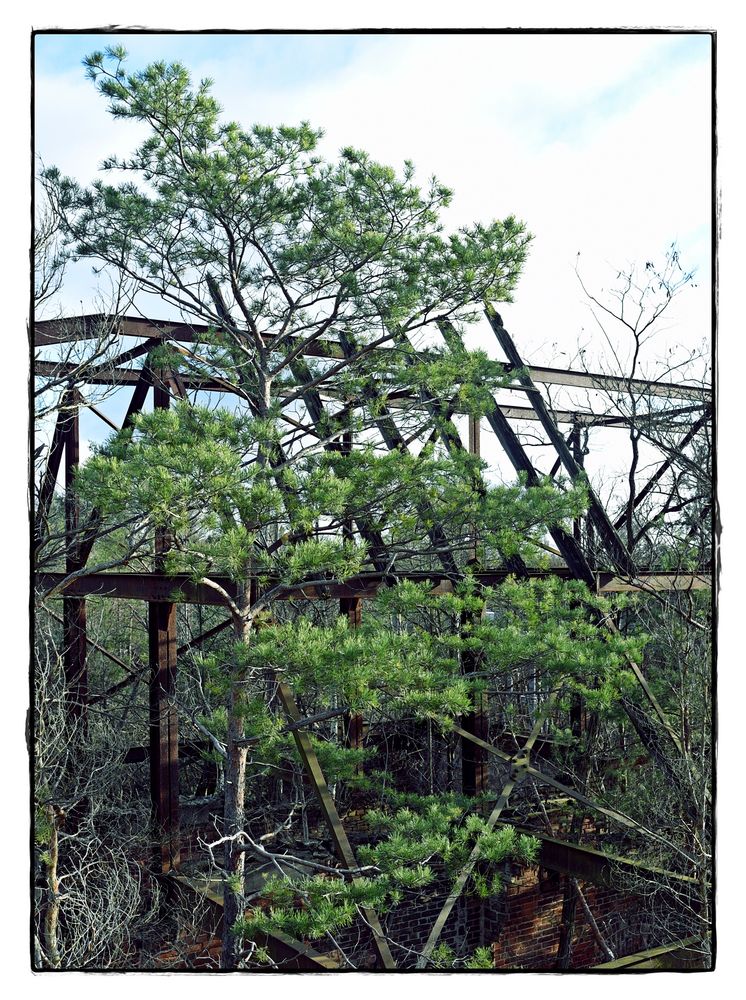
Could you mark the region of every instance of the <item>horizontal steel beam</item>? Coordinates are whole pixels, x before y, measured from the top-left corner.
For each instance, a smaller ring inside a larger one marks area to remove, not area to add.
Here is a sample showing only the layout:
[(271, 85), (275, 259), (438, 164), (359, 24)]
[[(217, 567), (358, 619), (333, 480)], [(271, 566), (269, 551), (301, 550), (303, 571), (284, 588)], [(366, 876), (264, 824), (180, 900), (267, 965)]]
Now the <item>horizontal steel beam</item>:
[[(51, 596), (69, 596), (102, 597), (153, 602), (186, 603), (225, 606), (225, 602), (216, 591), (206, 585), (195, 585), (188, 576), (171, 576), (153, 573), (92, 573), (75, 579), (58, 594)], [(38, 585), (46, 591), (60, 585), (66, 577), (64, 573), (42, 573), (37, 578)], [(234, 582), (224, 577), (211, 577), (226, 589), (231, 597), (235, 597), (237, 592)]]
[[(630, 379), (599, 373), (593, 373), (541, 366), (526, 366), (531, 378), (536, 382), (606, 391), (640, 394), (682, 399), (710, 400), (712, 395), (711, 387), (667, 383), (656, 380)], [(186, 343), (199, 342), (213, 328), (201, 323), (180, 323), (133, 317), (123, 317), (114, 324), (121, 336), (156, 338)], [(35, 346), (41, 347), (81, 339), (92, 339), (99, 335), (102, 325), (111, 319), (98, 314), (69, 319), (40, 321), (35, 324)], [(344, 355), (341, 345), (335, 341), (318, 339), (302, 352), (309, 356), (342, 359)], [(264, 338), (270, 345), (275, 337), (269, 333)], [(514, 369), (506, 362), (503, 367), (508, 374)]]
[[(205, 584), (195, 584), (191, 577), (183, 574), (171, 576), (153, 573), (93, 573), (74, 579), (59, 592), (49, 596), (92, 597), (225, 606), (225, 601), (214, 588)], [(342, 582), (332, 581), (320, 583), (288, 585), (287, 590), (277, 596), (277, 600), (319, 600), (353, 598), (373, 599), (380, 588), (401, 580), (430, 583), (434, 594), (453, 592), (453, 581), (441, 573), (412, 572), (362, 575)], [(699, 590), (711, 587), (710, 573), (690, 574), (651, 571), (638, 573), (634, 578), (627, 579), (608, 573), (596, 573), (598, 593)], [(474, 573), (475, 579), (484, 586), (498, 586), (513, 575), (509, 569), (495, 569)], [(573, 573), (566, 567), (553, 567), (548, 569), (527, 569), (525, 577), (529, 579), (545, 579), (550, 577), (573, 579)], [(46, 592), (60, 586), (66, 578), (65, 573), (42, 573), (37, 576), (37, 585)], [(230, 577), (210, 575), (210, 581), (219, 585), (233, 599), (237, 594), (237, 586)]]
[(704, 961), (706, 953), (704, 950), (705, 940), (697, 935), (665, 945), (650, 949), (590, 967), (591, 970), (615, 971), (662, 970), (704, 969), (706, 966)]
[(587, 847), (569, 843), (543, 835), (534, 830), (516, 826), (517, 831), (533, 836), (541, 842), (536, 864), (548, 870), (563, 873), (588, 882), (619, 888), (619, 876), (624, 875), (650, 879), (665, 879), (693, 885), (698, 884), (698, 880), (692, 877), (649, 866), (636, 860), (609, 854)]
[(685, 591), (710, 589), (712, 585), (709, 573), (698, 574), (680, 573), (672, 570), (660, 573), (638, 573), (632, 578), (627, 579), (610, 573), (597, 573), (597, 593), (619, 593), (641, 591)]
[[(212, 746), (206, 742), (199, 744), (194, 744), (180, 743), (178, 749), (178, 757), (180, 761), (199, 760), (205, 760), (212, 750)], [(125, 753), (123, 759), (123, 763), (128, 764), (135, 764), (149, 761), (151, 757), (151, 750), (150, 746), (135, 746), (129, 748)]]
[[(624, 416), (581, 410), (553, 409), (552, 414), (557, 423), (623, 429), (629, 426), (631, 420)], [(139, 381), (140, 369), (101, 366), (87, 369), (80, 379), (82, 385), (100, 385), (110, 387), (126, 387), (135, 385)], [(186, 391), (225, 393), (230, 391), (229, 385), (224, 381), (206, 377), (197, 377), (184, 374), (179, 376)], [(80, 366), (64, 363), (35, 361), (35, 376), (41, 378), (60, 379), (68, 375), (73, 376), (80, 371)], [(637, 426), (643, 426), (652, 422), (659, 423), (663, 420), (670, 422), (677, 418), (701, 412), (702, 406), (686, 406), (661, 414), (652, 412), (637, 414), (634, 421)], [(507, 419), (537, 421), (539, 417), (532, 407), (502, 403), (497, 406)], [(386, 395), (386, 406), (396, 409), (418, 401), (418, 397), (411, 393), (400, 391)], [(323, 398), (333, 398), (322, 389), (319, 395)], [(456, 405), (453, 413), (467, 412)]]
[[(533, 382), (591, 389), (601, 391), (639, 395), (644, 394), (659, 397), (708, 401), (712, 398), (711, 386), (698, 386), (641, 379), (631, 379), (599, 373), (584, 372), (547, 367), (526, 365), (523, 370), (527, 370)], [(506, 371), (511, 371), (510, 365), (505, 364)]]

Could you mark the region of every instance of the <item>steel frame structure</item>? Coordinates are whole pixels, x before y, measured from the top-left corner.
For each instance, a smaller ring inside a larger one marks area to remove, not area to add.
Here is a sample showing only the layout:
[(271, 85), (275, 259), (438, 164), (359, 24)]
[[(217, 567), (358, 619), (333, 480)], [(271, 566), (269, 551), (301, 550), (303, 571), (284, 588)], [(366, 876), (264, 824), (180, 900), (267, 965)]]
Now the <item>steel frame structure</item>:
[[(215, 589), (164, 573), (168, 539), (161, 533), (155, 539), (153, 573), (96, 573), (85, 570), (100, 524), (96, 511), (84, 526), (72, 486), (80, 457), (80, 411), (85, 405), (116, 430), (116, 425), (80, 394), (82, 384), (134, 389), (122, 427), (129, 427), (152, 391), (154, 408), (164, 408), (190, 391), (230, 393), (237, 388), (224, 380), (182, 375), (151, 366), (151, 351), (166, 342), (187, 356), (206, 330), (204, 326), (125, 317), (105, 321), (122, 336), (141, 338), (143, 343), (91, 368), (37, 359), (34, 374), (61, 390), (61, 403), (37, 497), (35, 520), (37, 544), (41, 542), (61, 468), (65, 477), (65, 572), (39, 572), (35, 583), (46, 598), (61, 598), (65, 671), (72, 714), (84, 718), (87, 705), (104, 700), (142, 675), (118, 656), (91, 640), (86, 633), (86, 597), (146, 601), (148, 610), (149, 689), (149, 745), (131, 750), (131, 760), (148, 758), (158, 867), (162, 873), (178, 873), (180, 862), (179, 789), (179, 729), (174, 697), (179, 656), (225, 629), (229, 619), (179, 647), (176, 632), (176, 604), (225, 605)], [(681, 401), (668, 416), (692, 416), (692, 426), (680, 443), (684, 448), (711, 417), (712, 399), (707, 388), (525, 365), (498, 314), (488, 305), (485, 313), (506, 359), (503, 369), (515, 379), (510, 388), (522, 392), (529, 406), (494, 403), (484, 418), (517, 473), (523, 474), (530, 487), (541, 478), (510, 421), (537, 421), (557, 456), (552, 476), (561, 465), (573, 482), (584, 474), (577, 444), (580, 427), (625, 427), (625, 417), (585, 411), (550, 410), (538, 384), (633, 392)], [(686, 575), (637, 566), (618, 532), (627, 512), (612, 523), (598, 497), (590, 489), (588, 519), (613, 570), (592, 566), (577, 529), (572, 535), (555, 526), (550, 533), (566, 565), (548, 570), (534, 570), (515, 557), (500, 567), (475, 572), (476, 580), (493, 587), (511, 575), (529, 578), (552, 575), (583, 580), (594, 592), (697, 590), (711, 587), (710, 566)], [(461, 576), (437, 522), (429, 535), (442, 564), (442, 572), (400, 573), (387, 569), (384, 540), (361, 520), (356, 527), (373, 552), (376, 571), (346, 580), (300, 584), (285, 596), (311, 600), (335, 600), (352, 625), (360, 624), (363, 600), (400, 578), (430, 582), (434, 593), (450, 591)], [(514, 787), (528, 774), (623, 825), (640, 825), (582, 796), (531, 765), (530, 752), (539, 734), (539, 720), (520, 755), (509, 755), (487, 742), (486, 706), (477, 706), (457, 729), (463, 741), (464, 789), (476, 795), (487, 789), (487, 756), (495, 755), (511, 766), (511, 774), (487, 823), (497, 823)], [(422, 392), (419, 402), (407, 395), (370, 390), (382, 415), (377, 427), (388, 449), (409, 450), (394, 418), (401, 405), (421, 405), (433, 418), (445, 448), (480, 455), (480, 421), (471, 418), (466, 446), (453, 419), (456, 410)], [(306, 731), (320, 716), (302, 720), (289, 685), (280, 681), (277, 688), (301, 759), (345, 869), (354, 869), (357, 863)], [(542, 838), (541, 865), (601, 882), (608, 877), (608, 860), (583, 847)], [(651, 711), (645, 727), (630, 713), (633, 724), (659, 764), (678, 742), (639, 668), (633, 666)], [(91, 338), (104, 317), (90, 316), (35, 324), (35, 345), (41, 348), (71, 340)], [(102, 694), (90, 697), (85, 656), (89, 645), (123, 668), (129, 676)], [(431, 933), (417, 966), (424, 969), (455, 901), (477, 857), (470, 858)], [(382, 968), (396, 967), (375, 912), (366, 913)], [(313, 342), (309, 356), (343, 359), (352, 349), (342, 340)], [(299, 967), (331, 968), (306, 946), (285, 939), (280, 950), (306, 957)], [(314, 389), (302, 395), (312, 425), (318, 425), (329, 397)], [(634, 500), (634, 506), (651, 493), (672, 463), (668, 455)], [(361, 740), (362, 718), (348, 714), (345, 721), (348, 742), (354, 745)], [(460, 337), (448, 323), (440, 327), (449, 348), (460, 347)], [(292, 366), (300, 384), (310, 381), (302, 353)], [(351, 449), (353, 436), (346, 434), (325, 447)], [(230, 595), (233, 586), (228, 578), (212, 579)], [(572, 427), (567, 441), (557, 427), (564, 422)], [(145, 358), (141, 368), (125, 367), (137, 358)], [(655, 746), (650, 745), (650, 729), (655, 730)]]

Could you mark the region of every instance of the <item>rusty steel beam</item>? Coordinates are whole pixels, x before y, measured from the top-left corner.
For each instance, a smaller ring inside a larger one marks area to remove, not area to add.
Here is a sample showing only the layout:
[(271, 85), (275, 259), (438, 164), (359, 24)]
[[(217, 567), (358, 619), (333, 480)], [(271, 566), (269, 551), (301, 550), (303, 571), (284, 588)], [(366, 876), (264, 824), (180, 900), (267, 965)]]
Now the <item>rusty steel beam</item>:
[(114, 431), (118, 433), (121, 429), (118, 425), (113, 422), (109, 417), (96, 407), (93, 403), (87, 401), (82, 404), (93, 413), (101, 420), (105, 423)]
[(162, 603), (150, 603), (148, 609), (148, 628), (150, 675), (149, 696), (149, 746), (150, 784), (154, 826), (161, 870), (165, 872), (177, 868), (179, 864), (179, 829), (178, 714), (174, 702), (176, 679), (176, 608), (174, 604)]
[(93, 697), (89, 697), (88, 704), (92, 705), (107, 701), (113, 695), (126, 688), (138, 684), (143, 677), (147, 668), (143, 667), (140, 672), (127, 677), (111, 686), (105, 691)]
[[(640, 414), (633, 420), (622, 415), (612, 415), (585, 410), (552, 409), (552, 416), (557, 424), (579, 424), (583, 426), (625, 430), (631, 423), (642, 424), (677, 417), (685, 417), (702, 411), (702, 405), (677, 408), (664, 414), (651, 412)], [(86, 385), (101, 385), (115, 387), (129, 387), (137, 384), (142, 369), (132, 368), (114, 368), (104, 365), (87, 370), (80, 383)], [(238, 388), (223, 380), (180, 373), (180, 379), (185, 390), (218, 393), (230, 393)], [(56, 377), (75, 376), (80, 368), (76, 365), (43, 361), (35, 361), (35, 374), (39, 377)], [(502, 402), (495, 404), (506, 419), (538, 422), (540, 418), (532, 407)], [(396, 409), (417, 403), (417, 397), (410, 392), (396, 391), (387, 395), (387, 406)], [(336, 399), (337, 395), (322, 388), (319, 392), (321, 399)], [(357, 408), (355, 404), (350, 404), (334, 416), (341, 417)], [(465, 411), (454, 403), (453, 412), (457, 414)], [(515, 392), (516, 387), (506, 387), (505, 391)]]
[[(148, 606), (150, 738), (150, 784), (156, 844), (161, 870), (165, 872), (178, 869), (180, 861), (179, 766), (178, 714), (174, 700), (176, 692), (177, 656), (176, 604), (172, 602), (149, 602)], [(154, 568), (155, 573), (162, 575), (165, 569), (165, 557), (169, 547), (169, 537), (164, 529), (156, 529)], [(153, 373), (152, 377), (154, 410), (168, 409), (171, 399), (162, 378)]]
[(635, 569), (633, 560), (584, 474), (567, 445), (545, 403), (543, 396), (525, 370), (522, 360), (510, 335), (503, 325), (500, 316), (491, 305), (487, 305), (486, 314), (496, 338), (510, 363), (523, 372), (517, 376), (527, 392), (529, 400), (536, 411), (545, 432), (573, 482), (579, 481), (584, 484), (588, 497), (588, 515), (598, 532), (606, 550), (614, 565), (625, 574), (634, 575)]
[[(637, 576), (637, 569), (631, 555), (608, 516), (558, 429), (544, 401), (542, 393), (537, 389), (528, 373), (524, 370), (518, 377), (528, 394), (528, 398), (539, 416), (545, 432), (572, 480), (583, 483), (588, 495), (588, 519), (597, 531), (599, 539), (611, 561), (624, 576), (633, 582)], [(673, 777), (675, 770), (671, 761), (671, 751), (681, 754), (681, 744), (650, 688), (639, 667), (631, 658), (627, 658), (628, 666), (634, 673), (647, 699), (670, 741), (670, 747), (668, 751), (660, 745), (658, 740), (647, 739), (645, 731), (639, 726), (629, 699), (623, 703), (636, 729), (650, 751), (669, 777)], [(522, 360), (510, 335), (504, 327), (500, 316), (491, 304), (486, 303), (485, 312), (496, 339), (511, 364), (520, 369), (522, 365)], [(613, 629), (613, 624), (598, 613), (594, 613), (594, 617)]]
[[(362, 749), (364, 734), (364, 720), (362, 714), (346, 710), (344, 720), (344, 742), (346, 747), (354, 749)], [(362, 598), (341, 598), (339, 602), (339, 610), (340, 616), (346, 617), (351, 628), (358, 628), (362, 621)]]
[(660, 970), (703, 970), (709, 967), (706, 962), (707, 954), (703, 949), (707, 946), (707, 940), (699, 936), (692, 936), (688, 938), (589, 967), (589, 971), (626, 972)]
[(542, 366), (509, 364), (505, 365), (506, 373), (518, 369), (527, 371), (534, 382), (618, 393), (622, 392), (642, 394), (658, 397), (707, 401), (711, 399), (712, 393), (710, 386), (696, 386), (635, 378), (629, 379), (623, 377)]
[[(69, 708), (73, 718), (85, 718), (88, 695), (86, 612), (85, 599), (67, 595), (63, 600), (63, 660)], [(80, 507), (75, 491), (75, 480), (80, 458), (79, 393), (72, 389), (67, 396), (70, 407), (64, 415), (62, 436), (64, 440), (66, 567), (66, 573), (76, 572), (82, 565), (79, 545)]]
[[(469, 796), (477, 796), (487, 791), (489, 774), (488, 757), (482, 748), (472, 742), (461, 740), (462, 759), (462, 793)], [(465, 730), (483, 739), (487, 739), (489, 735), (489, 699), (486, 693), (474, 694), (472, 709), (462, 717), (462, 722)], [(470, 416), (468, 427), (468, 453), (479, 458), (481, 447), (481, 427), (479, 418)], [(481, 657), (479, 653), (467, 648), (461, 653), (461, 669), (465, 677), (478, 672), (481, 664)], [(476, 613), (461, 613), (461, 635), (465, 629), (477, 619)], [(471, 559), (476, 563), (478, 546), (476, 534), (476, 525), (472, 525), (473, 542), (471, 554)], [(526, 568), (521, 559), (521, 570)]]
[[(361, 390), (361, 398), (376, 405), (378, 414), (377, 429), (389, 451), (410, 454), (409, 448), (387, 407), (386, 397), (372, 381), (366, 381)], [(429, 501), (424, 500), (418, 512), (431, 527), (426, 528), (426, 533), (431, 542), (437, 557), (447, 573), (459, 576), (460, 572), (447, 537), (441, 524), (434, 515)], [(350, 360), (354, 359), (358, 351), (357, 345), (348, 334), (340, 332), (340, 345), (344, 357)]]
[[(521, 771), (542, 783), (547, 784), (559, 791), (564, 795), (584, 805), (590, 810), (601, 813), (621, 825), (636, 831), (661, 843), (670, 848), (671, 844), (666, 839), (625, 814), (596, 802), (578, 791), (565, 785), (546, 773), (535, 768), (524, 760), (521, 764)], [(457, 726), (453, 726), (453, 731), (458, 734), (477, 743), (486, 749), (488, 753), (492, 754), (506, 763), (514, 764), (515, 759), (492, 744), (481, 740)], [(692, 864), (696, 864), (695, 858), (679, 847), (678, 852)]]
[[(123, 659), (92, 639), (86, 635), (86, 644), (98, 652), (123, 669), (130, 675), (130, 681), (140, 677), (141, 667), (134, 669), (128, 664)], [(54, 620), (63, 625), (65, 620), (50, 609), (45, 608), (45, 612)], [(103, 696), (96, 696), (99, 699)]]
[[(152, 374), (147, 366), (140, 370), (138, 379), (122, 425), (122, 430), (129, 428), (132, 424), (135, 416), (141, 411), (152, 383)], [(89, 558), (97, 537), (101, 522), (101, 513), (95, 508), (89, 516), (88, 522), (81, 532), (81, 540), (79, 544), (79, 559), (81, 567), (85, 566)]]
[(150, 716), (149, 729), (150, 734), (149, 753), (151, 792), (154, 822), (159, 849), (161, 868), (164, 872), (179, 866), (179, 833), (178, 716), (174, 702), (176, 679), (176, 605), (151, 603), (148, 608), (148, 629), (150, 676), (149, 691)]
[(611, 573), (597, 572), (597, 593), (656, 592), (687, 591), (712, 589), (711, 577), (709, 573), (700, 574), (680, 573), (673, 571), (666, 571), (659, 573), (651, 572), (638, 574), (629, 580)]
[(619, 888), (619, 875), (625, 875), (654, 879), (667, 879), (694, 886), (700, 884), (696, 878), (647, 865), (635, 859), (605, 853), (586, 846), (565, 842), (530, 829), (510, 824), (518, 831), (532, 836), (540, 841), (540, 849), (536, 863), (541, 867), (596, 884)]
[(67, 389), (62, 398), (49, 449), (45, 471), (41, 481), (35, 510), (36, 544), (40, 543), (43, 524), (47, 519), (65, 448), (66, 435), (69, 422), (67, 409), (72, 405), (72, 391)]
[[(712, 395), (710, 387), (661, 382), (657, 380), (631, 379), (600, 373), (591, 373), (541, 366), (517, 366), (529, 373), (535, 382), (608, 391), (630, 391), (668, 398), (710, 400)], [(183, 323), (125, 316), (115, 322), (120, 336), (144, 337), (188, 343), (199, 341), (209, 332), (215, 332), (215, 328), (202, 323)], [(98, 326), (108, 318), (100, 314), (68, 320), (39, 321), (35, 325), (35, 346), (46, 346), (78, 339), (90, 339), (98, 335)], [(307, 356), (337, 359), (344, 358), (343, 348), (339, 341), (318, 339), (302, 351)], [(515, 370), (515, 366), (507, 363), (502, 366), (507, 374)], [(269, 333), (265, 339), (270, 345), (276, 338)], [(291, 337), (289, 346), (296, 345)], [(378, 348), (382, 352), (390, 348)]]
[(179, 646), (177, 650), (177, 656), (181, 656), (192, 649), (203, 644), (205, 642), (224, 631), (232, 625), (232, 619), (229, 618), (210, 629), (189, 640), (185, 643)]
[[(204, 584), (196, 584), (187, 574), (123, 573), (93, 573), (71, 580), (62, 591), (49, 595), (57, 598), (65, 595), (83, 597), (97, 596), (118, 599), (224, 606), (224, 601), (214, 589)], [(434, 593), (447, 593), (453, 590), (453, 581), (439, 573), (413, 571), (363, 575), (343, 581), (301, 583), (290, 585), (275, 600), (373, 599), (379, 589), (399, 580), (431, 583)], [(686, 574), (673, 571), (641, 571), (632, 580), (603, 572), (594, 574), (594, 590), (600, 593), (701, 590), (711, 588), (711, 576), (709, 572)], [(474, 572), (474, 579), (484, 586), (497, 586), (517, 574), (507, 567)], [(547, 569), (527, 568), (525, 579), (545, 579), (551, 577), (574, 579), (573, 573), (566, 567), (551, 567)], [(43, 591), (53, 591), (66, 580), (68, 574), (45, 572), (37, 575), (37, 584)], [(218, 584), (233, 598), (238, 594), (235, 582), (227, 576), (211, 575), (208, 579)], [(220, 625), (213, 634), (228, 626)]]
[[(224, 606), (224, 602), (213, 589), (203, 585), (195, 585), (187, 575), (170, 576), (165, 574), (131, 573), (91, 573), (73, 580), (66, 586), (63, 593), (53, 596), (96, 596), (116, 599), (135, 600), (152, 602), (183, 603)], [(65, 573), (44, 573), (37, 576), (37, 583), (46, 590), (62, 583), (67, 578)], [(236, 595), (236, 585), (226, 577), (210, 577), (222, 585), (224, 579), (231, 597)]]
[[(293, 737), (307, 775), (313, 788), (339, 857), (347, 870), (357, 870), (359, 866), (339, 815), (316, 754), (307, 733), (296, 727), (293, 731)], [(373, 933), (374, 943), (383, 968), (393, 970), (396, 966), (377, 914), (370, 907), (361, 907), (366, 921)], [(302, 719), (289, 684), (279, 679), (277, 685), (278, 694), (287, 717), (291, 725), (300, 723)], [(357, 881), (358, 876), (353, 876), (353, 881)]]
[[(211, 744), (206, 742), (199, 744), (189, 744), (181, 743), (178, 748), (178, 754), (179, 760), (195, 760), (204, 759), (213, 749)], [(123, 763), (128, 764), (132, 764), (150, 762), (151, 756), (151, 749), (150, 745), (130, 747), (125, 753), (123, 759)]]

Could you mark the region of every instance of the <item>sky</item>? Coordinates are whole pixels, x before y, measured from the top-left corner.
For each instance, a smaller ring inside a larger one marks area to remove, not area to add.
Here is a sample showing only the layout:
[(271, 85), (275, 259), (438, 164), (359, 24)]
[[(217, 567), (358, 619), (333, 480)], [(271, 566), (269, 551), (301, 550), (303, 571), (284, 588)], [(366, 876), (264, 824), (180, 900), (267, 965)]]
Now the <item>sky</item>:
[[(673, 336), (693, 342), (709, 337), (710, 302), (711, 150), (708, 52), (706, 39), (681, 36), (534, 38), (513, 35), (486, 39), (390, 38), (127, 38), (134, 65), (156, 56), (183, 59), (197, 75), (210, 74), (228, 113), (244, 122), (309, 119), (326, 130), (329, 151), (354, 142), (394, 164), (411, 157), (424, 177), (433, 172), (456, 190), (450, 224), (516, 213), (537, 237), (514, 303), (501, 309), (506, 325), (530, 360), (561, 363), (590, 321), (573, 281), (577, 253), (592, 279), (607, 288), (603, 269), (658, 255), (676, 238), (687, 266), (698, 268), (700, 293), (682, 306)], [(716, 0), (628, 0), (623, 9), (591, 0), (567, 0), (562, 6), (541, 0), (509, 9), (479, 0), (424, 5), (388, 0), (364, 8), (333, 0), (324, 4), (238, 5), (220, 0), (198, 7), (131, 0), (121, 13), (86, 0), (70, 5), (35, 0), (4, 13), (2, 73), (7, 82), (4, 116), (8, 146), (4, 159), (6, 234), (2, 247), (7, 304), (5, 338), (8, 370), (22, 374), (0, 398), (6, 426), (17, 429), (5, 442), (6, 475), (15, 486), (3, 499), (8, 524), (26, 524), (26, 444), (22, 419), (26, 350), (22, 331), (28, 315), (28, 299), (30, 30), (51, 26), (81, 28), (110, 19), (161, 27), (348, 28), (364, 25), (575, 27), (668, 26), (718, 29), (718, 115), (720, 464), (723, 558), (720, 605), (720, 760), (737, 759), (743, 697), (741, 572), (746, 553), (742, 523), (741, 375), (746, 358), (741, 330), (742, 242), (746, 213), (743, 195), (743, 15), (737, 5)], [(90, 48), (83, 37), (38, 40), (35, 92), (37, 101), (36, 144), (46, 161), (87, 180), (102, 156), (131, 145), (108, 119), (79, 65)], [(27, 643), (22, 631), (6, 635), (5, 662), (23, 667), (7, 674), (6, 696), (19, 712), (3, 732), (3, 747), (16, 757), (15, 784), (23, 783), (22, 714), (29, 698), (26, 686)], [(707, 981), (722, 986), (741, 971), (740, 922), (731, 878), (719, 881), (719, 967)], [(738, 775), (723, 764), (718, 798), (719, 858), (737, 872), (742, 823)], [(27, 590), (23, 575), (5, 573), (7, 620), (25, 620)], [(28, 542), (25, 528), (9, 537), (8, 564), (24, 565)], [(676, 977), (680, 995), (702, 995), (699, 977)], [(628, 981), (618, 977), (603, 981), (609, 995), (628, 993)], [(10, 870), (18, 894), (28, 892), (25, 865)], [(428, 990), (451, 994), (450, 977), (428, 977)], [(101, 992), (98, 976), (78, 976), (75, 989)], [(107, 978), (107, 991), (131, 992), (127, 977)], [(555, 978), (552, 990), (576, 994), (577, 980)], [(638, 992), (661, 987), (661, 977), (644, 977), (634, 983)], [(76, 302), (90, 292), (90, 275), (84, 274), (72, 295)], [(16, 954), (24, 959), (26, 929), (20, 921)], [(203, 989), (188, 978), (179, 982), (182, 991)], [(40, 985), (25, 971), (23, 987)], [(356, 990), (377, 984), (357, 979)], [(137, 980), (145, 994), (155, 984)]]
[[(309, 122), (325, 131), (319, 152), (330, 160), (347, 144), (367, 149), (374, 158), (398, 167), (412, 159), (423, 185), (433, 173), (456, 192), (442, 219), (448, 229), (516, 214), (535, 237), (512, 303), (499, 310), (526, 361), (567, 367), (582, 343), (591, 370), (611, 364), (576, 275), (577, 266), (587, 287), (603, 298), (619, 269), (648, 260), (658, 262), (675, 242), (685, 269), (696, 271), (698, 285), (682, 294), (642, 363), (655, 376), (657, 358), (710, 342), (711, 172), (711, 37), (705, 33), (627, 33), (610, 34), (462, 33), (438, 34), (38, 34), (34, 45), (35, 147), (38, 159), (87, 184), (96, 177), (105, 155), (126, 155), (146, 134), (144, 125), (113, 120), (81, 65), (84, 56), (107, 45), (124, 44), (133, 70), (156, 59), (184, 62), (195, 80), (210, 78), (226, 117), (245, 124)], [(87, 260), (69, 269), (58, 308), (67, 314), (100, 311), (103, 292)], [(588, 469), (593, 474), (623, 473), (628, 459), (620, 431), (602, 431), (592, 435)], [(482, 451), (500, 479), (514, 475), (486, 430)], [(485, 322), (476, 325), (469, 342), (499, 356), (493, 336)], [(174, 315), (164, 303), (151, 298), (137, 300), (142, 313), (162, 319)], [(100, 438), (107, 430), (89, 413), (81, 426), (84, 438)], [(633, 345), (610, 330), (615, 347), (624, 360)], [(569, 397), (558, 396), (558, 405), (570, 405)]]
[[(506, 306), (502, 317), (532, 361), (562, 364), (593, 324), (575, 274), (576, 262), (589, 285), (598, 291), (628, 263), (659, 259), (675, 241), (685, 267), (697, 272), (699, 288), (689, 292), (673, 342), (697, 343), (709, 339), (711, 228), (711, 40), (707, 34), (628, 34), (607, 35), (468, 34), (454, 35), (37, 35), (35, 49), (35, 144), (38, 157), (79, 180), (90, 183), (105, 155), (128, 152), (144, 133), (137, 124), (112, 121), (103, 100), (84, 76), (81, 58), (106, 44), (124, 43), (134, 69), (156, 59), (183, 61), (195, 79), (210, 77), (226, 116), (246, 124), (308, 121), (325, 131), (321, 152), (331, 158), (347, 144), (366, 149), (378, 160), (397, 166), (412, 159), (423, 184), (433, 173), (456, 192), (443, 220), (450, 227), (514, 215), (524, 221), (535, 240), (512, 306)], [(95, 292), (88, 263), (70, 273), (65, 289), (67, 309), (94, 308)], [(148, 305), (152, 315), (166, 316), (162, 302)]]

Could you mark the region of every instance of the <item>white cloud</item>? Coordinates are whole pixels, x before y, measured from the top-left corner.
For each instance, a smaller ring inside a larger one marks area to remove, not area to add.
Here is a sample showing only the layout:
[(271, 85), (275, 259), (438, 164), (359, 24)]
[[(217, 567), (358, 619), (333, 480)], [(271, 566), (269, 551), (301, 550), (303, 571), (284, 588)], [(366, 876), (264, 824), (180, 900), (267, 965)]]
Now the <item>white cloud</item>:
[[(709, 250), (710, 166), (710, 107), (708, 59), (674, 58), (682, 36), (626, 35), (432, 35), (367, 37), (347, 64), (296, 83), (259, 74), (252, 62), (240, 57), (195, 61), (191, 68), (195, 77), (211, 76), (227, 114), (247, 123), (309, 120), (325, 129), (324, 152), (331, 156), (347, 143), (365, 148), (379, 159), (396, 164), (413, 158), (423, 181), (433, 172), (456, 190), (454, 201), (445, 218), (450, 226), (516, 213), (537, 237), (514, 304), (505, 314), (529, 351), (544, 343), (549, 325), (565, 350), (571, 347), (585, 318), (572, 269), (578, 249), (587, 268), (605, 260), (615, 265), (656, 256), (674, 239), (681, 242), (685, 263), (707, 271)], [(143, 130), (111, 120), (81, 69), (37, 79), (37, 142), (44, 159), (87, 181), (104, 154), (129, 150)], [(704, 287), (693, 310), (697, 318), (679, 335), (690, 342), (707, 334), (708, 303)], [(85, 297), (88, 268), (74, 280), (74, 302)]]

